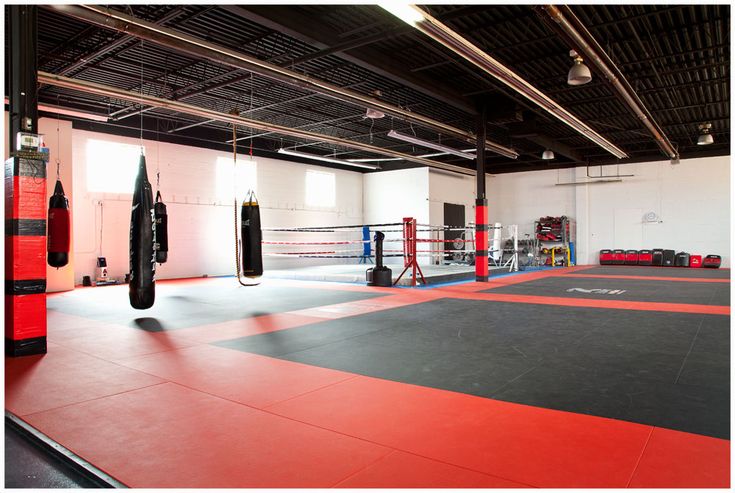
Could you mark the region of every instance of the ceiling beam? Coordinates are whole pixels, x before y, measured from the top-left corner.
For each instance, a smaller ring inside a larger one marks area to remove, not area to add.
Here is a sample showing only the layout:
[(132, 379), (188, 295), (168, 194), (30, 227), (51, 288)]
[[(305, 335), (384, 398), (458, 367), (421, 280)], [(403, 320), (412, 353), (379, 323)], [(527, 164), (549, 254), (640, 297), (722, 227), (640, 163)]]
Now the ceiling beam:
[[(227, 47), (206, 41), (178, 31), (159, 26), (112, 9), (90, 5), (79, 6), (67, 5), (49, 5), (48, 8), (104, 27), (134, 35), (191, 55), (217, 61), (226, 65), (254, 72), (284, 83), (320, 93), (348, 104), (352, 104), (362, 108), (373, 108), (384, 113), (425, 127), (442, 134), (456, 136), (470, 143), (475, 143), (474, 134), (469, 130), (453, 127), (435, 119), (411, 111), (365, 94), (341, 88), (328, 82), (316, 79), (305, 74), (283, 68)], [(515, 151), (492, 141), (486, 141), (487, 148), (496, 153), (512, 158), (518, 157)]]
[(224, 123), (246, 127), (259, 130), (268, 131), (301, 139), (323, 142), (385, 156), (396, 157), (417, 163), (432, 168), (442, 169), (468, 175), (475, 175), (474, 171), (465, 167), (452, 165), (358, 142), (330, 136), (282, 126), (252, 119), (169, 100), (135, 93), (109, 86), (78, 80), (39, 71), (38, 77), (39, 81), (49, 84), (107, 97), (113, 97), (130, 101), (139, 101), (143, 104), (155, 106), (196, 116), (215, 119)]
[[(351, 49), (349, 45), (341, 51), (334, 51), (334, 55), (434, 98), (472, 115), (478, 113), (472, 101), (461, 96), (448, 86), (438, 81), (431, 81), (412, 73), (398, 63), (392, 61), (381, 52), (362, 44), (358, 53), (347, 53)], [(220, 7), (229, 12), (272, 29), (286, 34), (310, 45), (326, 50), (344, 43), (336, 35), (322, 29), (315, 23), (305, 22), (304, 18), (293, 14), (293, 9), (287, 6), (269, 5), (250, 5), (246, 8), (238, 5), (224, 5)], [(402, 28), (397, 31), (389, 31), (381, 37), (371, 37), (371, 42), (410, 32), (410, 28)]]

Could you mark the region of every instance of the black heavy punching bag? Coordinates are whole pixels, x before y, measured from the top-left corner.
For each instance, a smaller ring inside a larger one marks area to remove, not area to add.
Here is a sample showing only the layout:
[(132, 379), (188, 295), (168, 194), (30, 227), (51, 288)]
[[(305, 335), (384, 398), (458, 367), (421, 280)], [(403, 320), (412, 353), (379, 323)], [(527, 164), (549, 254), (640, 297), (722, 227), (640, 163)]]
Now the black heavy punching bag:
[(61, 181), (57, 179), (54, 192), (49, 201), (48, 220), (47, 255), (47, 261), (50, 266), (58, 268), (63, 267), (68, 264), (68, 258), (70, 243), (70, 223), (69, 204), (68, 200), (65, 196)]
[(160, 191), (158, 191), (156, 195), (156, 201), (154, 205), (155, 228), (156, 246), (156, 262), (163, 265), (167, 260), (168, 247), (167, 226), (167, 213), (166, 206), (162, 201)]
[(255, 278), (263, 275), (262, 250), (262, 236), (259, 207), (255, 194), (251, 192), (250, 197), (243, 201), (241, 211), (241, 233), (243, 249), (242, 257), (243, 273), (246, 277)]
[(139, 168), (133, 195), (130, 232), (130, 271), (129, 294), (131, 306), (137, 309), (148, 309), (154, 304), (155, 294), (155, 235), (154, 208), (152, 194), (152, 188), (148, 180), (145, 157), (141, 154), (139, 164)]

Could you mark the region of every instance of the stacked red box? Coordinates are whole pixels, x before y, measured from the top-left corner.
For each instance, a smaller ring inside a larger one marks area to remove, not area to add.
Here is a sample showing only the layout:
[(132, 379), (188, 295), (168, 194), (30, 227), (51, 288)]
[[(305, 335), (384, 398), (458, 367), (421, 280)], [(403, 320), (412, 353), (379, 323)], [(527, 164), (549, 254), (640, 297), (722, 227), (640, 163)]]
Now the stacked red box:
[(700, 255), (691, 255), (690, 258), (690, 262), (689, 267), (692, 268), (701, 268), (702, 266), (702, 256)]
[(628, 265), (636, 265), (638, 264), (639, 256), (639, 252), (636, 250), (627, 250), (625, 253), (625, 264)]
[(625, 250), (619, 249), (615, 249), (614, 251), (613, 249), (613, 254), (612, 263), (617, 265), (621, 265), (625, 264)]
[(648, 266), (652, 265), (653, 259), (652, 251), (650, 250), (640, 250), (638, 256), (638, 265), (641, 265)]
[(600, 250), (599, 257), (599, 263), (602, 265), (609, 265), (613, 263), (613, 254), (612, 250), (606, 249), (602, 249), (604, 250)]

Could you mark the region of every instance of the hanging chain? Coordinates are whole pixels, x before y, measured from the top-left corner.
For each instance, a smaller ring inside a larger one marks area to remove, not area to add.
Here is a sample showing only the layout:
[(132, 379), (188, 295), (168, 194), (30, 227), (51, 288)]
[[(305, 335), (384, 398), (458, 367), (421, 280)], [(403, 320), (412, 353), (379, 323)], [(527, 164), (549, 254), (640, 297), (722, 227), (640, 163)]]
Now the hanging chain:
[(156, 189), (157, 193), (160, 193), (160, 131), (159, 127), (160, 119), (156, 118), (156, 141), (157, 139), (156, 146)]
[(141, 46), (140, 63), (140, 84), (139, 88), (140, 100), (140, 140), (141, 154), (143, 154), (144, 145), (143, 144), (143, 88), (144, 79), (143, 76), (143, 46), (144, 42), (141, 38), (140, 48)]
[[(60, 144), (60, 113), (57, 112), (57, 125), (56, 129), (57, 135), (56, 161), (56, 177), (57, 181), (60, 181), (60, 149), (61, 151)], [(60, 106), (59, 96), (57, 94), (57, 107)]]

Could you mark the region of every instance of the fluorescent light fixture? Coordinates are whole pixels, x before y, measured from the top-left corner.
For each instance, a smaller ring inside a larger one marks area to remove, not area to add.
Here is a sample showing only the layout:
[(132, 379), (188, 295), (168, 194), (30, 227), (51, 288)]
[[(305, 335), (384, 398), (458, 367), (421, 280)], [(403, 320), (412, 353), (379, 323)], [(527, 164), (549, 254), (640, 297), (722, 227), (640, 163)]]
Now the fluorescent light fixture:
[[(107, 115), (97, 114), (54, 105), (38, 104), (38, 111), (53, 113), (100, 122), (107, 122), (109, 119)], [(6, 105), (10, 103), (7, 97), (3, 99)]]
[(576, 182), (564, 182), (554, 184), (557, 186), (570, 186), (585, 185), (592, 184), (613, 183), (622, 182), (623, 180), (619, 178), (613, 179), (606, 179), (586, 181)]
[(405, 159), (401, 158), (361, 158), (359, 159), (348, 159), (346, 160), (353, 163), (376, 162), (400, 161), (402, 161)]
[(380, 169), (380, 166), (376, 165), (358, 163), (330, 157), (305, 153), (297, 151), (280, 148), (277, 153), (314, 160), (339, 164), (346, 166), (356, 167), (375, 170)]
[(378, 3), (379, 6), (406, 23), (413, 26), (414, 26), (425, 19), (421, 11), (411, 4), (398, 1), (392, 1), (383, 1)]
[(432, 149), (445, 153), (454, 155), (470, 160), (474, 160), (476, 156), (446, 146), (407, 135), (391, 130), (387, 135), (390, 137), (420, 146)]
[[(347, 159), (347, 161), (354, 162), (378, 162), (397, 161), (401, 161), (405, 159), (401, 158), (363, 158), (361, 159)], [(415, 156), (421, 158), (427, 158), (441, 156), (446, 155), (451, 153), (447, 152), (438, 152), (436, 153), (426, 154)], [(462, 149), (461, 152), (476, 152), (476, 148)]]
[(610, 142), (572, 114), (506, 66), (490, 56), (474, 44), (416, 6), (409, 7), (419, 13), (423, 19), (419, 21), (417, 16), (408, 17), (408, 11), (404, 8), (398, 9), (397, 5), (385, 5), (385, 9), (412, 25), (423, 33), (514, 90), (587, 138), (620, 159), (629, 157), (625, 152)]

